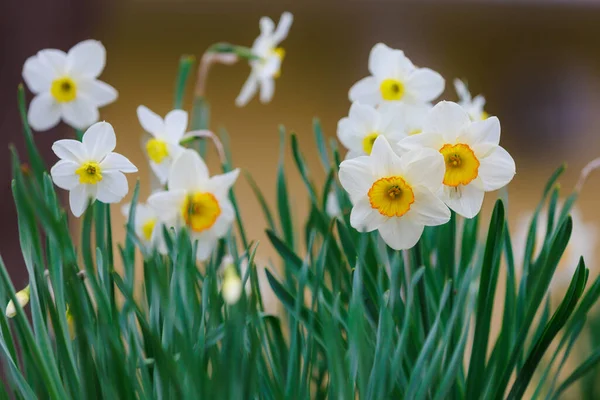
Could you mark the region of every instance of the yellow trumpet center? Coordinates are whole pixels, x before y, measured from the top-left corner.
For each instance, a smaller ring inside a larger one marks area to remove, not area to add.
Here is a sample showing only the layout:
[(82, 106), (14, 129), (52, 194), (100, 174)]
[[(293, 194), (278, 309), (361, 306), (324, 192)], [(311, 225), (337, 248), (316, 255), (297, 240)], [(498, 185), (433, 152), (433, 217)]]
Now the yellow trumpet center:
[(486, 111), (482, 111), (480, 115), (480, 119), (483, 120), (487, 120), (485, 119), (489, 118), (489, 114)]
[(362, 142), (363, 150), (366, 154), (370, 155), (375, 141), (379, 135), (377, 132), (373, 132), (364, 137), (363, 141)]
[(383, 99), (389, 101), (394, 101), (399, 100), (403, 97), (404, 93), (404, 87), (403, 83), (398, 80), (394, 79), (386, 79), (381, 82), (380, 87), (380, 91)]
[(159, 139), (154, 138), (149, 140), (146, 144), (146, 149), (148, 156), (151, 160), (157, 164), (159, 164), (169, 155), (167, 143)]
[(455, 187), (468, 184), (478, 176), (478, 170), (480, 163), (473, 151), (468, 145), (464, 144), (445, 144), (439, 151), (444, 157), (446, 168), (443, 183), (448, 186)]
[(102, 180), (101, 168), (98, 162), (93, 161), (89, 161), (84, 163), (77, 169), (75, 171), (76, 174), (79, 175), (79, 179), (80, 183), (85, 184), (96, 184)]
[(186, 198), (182, 208), (182, 216), (187, 225), (195, 232), (201, 232), (213, 226), (221, 212), (220, 206), (216, 198), (210, 193), (196, 192)]
[(148, 220), (142, 225), (142, 230), (143, 236), (145, 240), (150, 241), (152, 237), (152, 235), (156, 222), (156, 218), (152, 218)]
[[(275, 56), (279, 58), (280, 62), (281, 63), (282, 63), (286, 53), (285, 49), (281, 47), (278, 47), (274, 49), (273, 48), (272, 52)], [(275, 73), (274, 72), (273, 78), (278, 79), (281, 75), (281, 67), (279, 67)]]
[(73, 101), (76, 97), (77, 91), (77, 86), (71, 78), (67, 77), (61, 77), (53, 81), (51, 85), (50, 92), (57, 102), (61, 103), (65, 102), (69, 102)]
[(389, 217), (400, 217), (407, 213), (410, 209), (411, 204), (414, 203), (414, 193), (410, 185), (409, 186), (401, 176), (393, 176), (392, 177), (382, 178), (374, 182), (368, 193), (369, 200), (372, 208), (377, 209), (380, 214)]

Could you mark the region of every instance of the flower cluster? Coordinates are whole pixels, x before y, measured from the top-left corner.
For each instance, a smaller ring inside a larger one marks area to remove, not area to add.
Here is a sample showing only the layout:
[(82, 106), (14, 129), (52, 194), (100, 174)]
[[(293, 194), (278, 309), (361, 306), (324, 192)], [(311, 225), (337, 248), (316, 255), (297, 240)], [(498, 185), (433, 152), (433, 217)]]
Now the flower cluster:
[(418, 68), (399, 50), (392, 49), (383, 44), (376, 44), (372, 50), (369, 59), (369, 70), (372, 75), (359, 81), (350, 89), (349, 98), (353, 102), (348, 116), (339, 120), (337, 136), (348, 150), (345, 161), (341, 162), (339, 177), (353, 204), (350, 221), (355, 229), (368, 232), (378, 230), (385, 242), (394, 249), (409, 249), (417, 243), (425, 226), (442, 225), (450, 219), (450, 210), (467, 218), (474, 218), (481, 209), (485, 192), (499, 189), (509, 183), (515, 174), (515, 163), (509, 153), (500, 146), (500, 124), (498, 118), (489, 116), (482, 110), (486, 100), (480, 96), (472, 99), (463, 82), (456, 80), (455, 85), (460, 99), (459, 103), (442, 101), (433, 106), (430, 102), (435, 100), (444, 90), (444, 80), (438, 73), (426, 68)]

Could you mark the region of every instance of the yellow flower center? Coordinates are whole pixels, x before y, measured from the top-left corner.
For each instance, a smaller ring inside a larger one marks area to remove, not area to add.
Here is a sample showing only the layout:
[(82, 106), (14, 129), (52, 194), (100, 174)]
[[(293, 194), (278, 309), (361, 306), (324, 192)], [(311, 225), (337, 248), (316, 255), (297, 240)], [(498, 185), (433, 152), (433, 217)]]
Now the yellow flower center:
[[(272, 50), (272, 51), (274, 55), (280, 59), (280, 63), (284, 61), (283, 60), (285, 56), (286, 53), (284, 48), (280, 47), (278, 47)], [(276, 79), (280, 77), (281, 75), (281, 68), (279, 68), (275, 73), (273, 77), (274, 78)]]
[(380, 214), (389, 217), (400, 217), (407, 213), (410, 209), (411, 204), (414, 203), (414, 194), (411, 186), (407, 184), (403, 178), (399, 176), (391, 176), (393, 177), (382, 178), (374, 182), (368, 193), (369, 200), (372, 208), (377, 209)]
[(77, 91), (77, 87), (75, 83), (71, 78), (67, 77), (63, 77), (56, 79), (52, 82), (50, 91), (53, 97), (60, 103), (73, 101), (76, 97)]
[(195, 232), (201, 232), (212, 227), (221, 213), (221, 209), (217, 200), (211, 193), (196, 192), (186, 198), (182, 210), (182, 216), (188, 226)]
[(486, 120), (489, 116), (489, 115), (486, 111), (482, 111), (480, 117), (481, 120)]
[(152, 235), (156, 222), (156, 218), (152, 218), (148, 220), (142, 225), (142, 231), (144, 239), (150, 242)]
[(80, 183), (85, 184), (96, 184), (102, 180), (101, 168), (98, 162), (93, 161), (89, 161), (84, 163), (77, 169), (75, 171), (76, 174), (79, 175), (79, 179)]
[(148, 155), (151, 160), (157, 164), (159, 164), (169, 155), (167, 143), (161, 140), (153, 138), (149, 140), (146, 144), (146, 150)]
[(422, 129), (414, 129), (410, 131), (409, 130), (409, 134), (410, 136), (415, 135), (422, 133)]
[(448, 186), (455, 187), (468, 184), (478, 176), (478, 170), (480, 163), (473, 151), (468, 145), (464, 144), (445, 144), (439, 151), (444, 156), (446, 168), (443, 183)]
[(386, 79), (381, 82), (380, 87), (381, 94), (383, 99), (389, 101), (399, 100), (403, 97), (404, 93), (404, 87), (403, 83), (397, 80), (393, 79)]
[(362, 142), (363, 150), (366, 154), (370, 155), (375, 141), (379, 135), (377, 132), (373, 132), (366, 136), (364, 138)]

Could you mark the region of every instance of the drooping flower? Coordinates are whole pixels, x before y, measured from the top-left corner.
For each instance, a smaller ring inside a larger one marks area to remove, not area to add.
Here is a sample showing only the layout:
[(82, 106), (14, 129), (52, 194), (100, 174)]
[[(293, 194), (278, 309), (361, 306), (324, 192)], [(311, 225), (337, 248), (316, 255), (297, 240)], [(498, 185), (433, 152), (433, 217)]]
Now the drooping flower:
[(282, 63), (285, 53), (284, 49), (278, 46), (287, 36), (293, 20), (293, 15), (288, 12), (284, 12), (276, 28), (272, 19), (268, 17), (262, 17), (260, 20), (260, 34), (253, 44), (251, 51), (259, 59), (250, 60), (251, 73), (241, 90), (236, 100), (236, 105), (240, 107), (245, 106), (260, 89), (259, 100), (263, 103), (267, 103), (272, 99), (275, 87), (275, 79), (279, 77)]
[(98, 122), (90, 127), (84, 134), (81, 142), (76, 140), (67, 139), (56, 141), (51, 148), (60, 159), (52, 168), (50, 172), (54, 183), (59, 187), (69, 191), (69, 200), (71, 210), (76, 217), (81, 216), (89, 204), (97, 199), (104, 203), (119, 203), (128, 192), (128, 182), (123, 173), (130, 173), (137, 172), (137, 168), (123, 155), (113, 152), (116, 146), (116, 138), (113, 127), (108, 122)]
[(473, 99), (465, 83), (459, 79), (455, 79), (454, 84), (456, 92), (459, 98), (458, 104), (462, 106), (468, 113), (472, 121), (484, 120), (489, 117), (488, 113), (484, 109), (486, 101), (482, 95), (478, 95)]
[[(161, 229), (163, 225), (158, 221), (158, 217), (154, 209), (148, 205), (143, 203), (138, 203), (136, 206), (134, 223), (135, 233), (145, 247), (149, 250), (156, 249), (162, 253), (166, 253), (166, 245), (164, 241)], [(125, 218), (129, 218), (129, 215), (131, 204), (127, 203), (120, 209)]]
[(388, 102), (398, 102), (412, 104), (421, 104), (433, 101), (443, 92), (445, 83), (440, 74), (428, 68), (418, 68), (405, 56), (403, 51), (389, 48), (386, 44), (378, 43), (372, 49), (369, 58), (369, 71), (372, 75), (362, 79), (353, 85), (349, 92), (349, 97), (352, 102), (358, 101), (365, 104), (376, 105)]
[[(15, 296), (21, 308), (25, 307), (28, 303), (30, 299), (30, 287), (28, 284), (25, 288), (17, 292)], [(16, 316), (17, 312), (16, 307), (12, 300), (10, 300), (6, 307), (5, 314), (8, 318), (12, 318)]]
[(508, 152), (499, 145), (500, 137), (500, 124), (498, 118), (494, 117), (473, 122), (464, 108), (453, 102), (442, 101), (432, 108), (422, 133), (402, 140), (398, 144), (400, 151), (407, 151), (423, 147), (431, 148), (442, 154), (444, 161), (443, 187), (439, 190), (438, 195), (455, 212), (467, 218), (472, 218), (480, 211), (485, 192), (500, 189), (511, 181), (515, 174), (515, 162)]
[(401, 157), (397, 155), (384, 137), (378, 137), (369, 156), (363, 156), (343, 161), (340, 166), (339, 177), (342, 185), (348, 193), (353, 204), (350, 218), (351, 226), (360, 231), (367, 232), (378, 230), (385, 242), (391, 247), (397, 250), (412, 248), (418, 241), (425, 226), (434, 226), (446, 223), (450, 218), (450, 211), (434, 193), (438, 191), (443, 177), (443, 159), (439, 153), (430, 149), (420, 149), (404, 153)]
[(171, 110), (164, 119), (142, 105), (137, 108), (137, 113), (139, 121), (142, 127), (153, 137), (146, 142), (145, 148), (152, 169), (158, 178), (161, 184), (165, 184), (168, 178), (170, 168), (174, 160), (180, 155), (184, 148), (180, 143), (186, 131), (188, 123), (188, 113), (182, 110)]
[(389, 103), (376, 107), (355, 102), (350, 109), (349, 116), (341, 119), (338, 124), (337, 134), (340, 141), (349, 151), (346, 156), (347, 159), (370, 154), (375, 141), (379, 136), (383, 136), (393, 145), (405, 137), (414, 134), (420, 133), (426, 115), (430, 107), (423, 105), (419, 106)]
[(218, 240), (226, 235), (234, 219), (234, 209), (228, 197), (229, 190), (235, 182), (239, 174), (239, 169), (223, 174), (210, 177), (207, 166), (199, 155), (194, 150), (184, 150), (178, 158), (173, 162), (168, 181), (168, 191), (152, 194), (148, 200), (148, 204), (153, 207), (160, 220), (166, 225), (178, 228), (187, 227), (191, 237), (194, 241), (198, 240), (197, 258), (201, 261), (208, 259)]
[(28, 113), (28, 120), (31, 127), (38, 131), (47, 130), (57, 125), (61, 119), (75, 129), (85, 129), (99, 120), (99, 113), (98, 108), (114, 102), (118, 95), (116, 90), (111, 86), (97, 79), (104, 69), (106, 58), (106, 51), (104, 47), (99, 41), (87, 40), (77, 44), (66, 53), (56, 49), (46, 49), (27, 59), (23, 67), (22, 75), (26, 84), (35, 96), (31, 102)]

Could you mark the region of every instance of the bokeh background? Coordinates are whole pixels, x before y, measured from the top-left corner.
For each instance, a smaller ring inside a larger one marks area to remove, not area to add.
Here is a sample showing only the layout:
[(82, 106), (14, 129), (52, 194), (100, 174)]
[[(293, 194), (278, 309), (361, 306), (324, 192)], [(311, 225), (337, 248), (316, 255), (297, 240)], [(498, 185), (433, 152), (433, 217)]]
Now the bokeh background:
[[(140, 145), (142, 132), (134, 110), (142, 103), (162, 116), (171, 109), (178, 59), (183, 53), (199, 56), (213, 43), (223, 41), (250, 46), (258, 32), (258, 18), (267, 14), (277, 21), (283, 10), (293, 11), (296, 20), (285, 43), (286, 55), (273, 102), (264, 106), (256, 100), (244, 108), (237, 108), (233, 102), (250, 70), (245, 63), (212, 68), (206, 93), (212, 108), (211, 128), (215, 131), (225, 127), (229, 133), (234, 163), (252, 174), (270, 203), (274, 206), (279, 124), (296, 132), (316, 182), (325, 180), (315, 151), (312, 127), (313, 118), (319, 117), (327, 137), (335, 137), (337, 121), (347, 114), (350, 104), (346, 93), (352, 84), (366, 75), (369, 49), (378, 41), (404, 50), (415, 64), (439, 71), (447, 80), (445, 99), (456, 100), (451, 80), (457, 77), (467, 80), (473, 94), (483, 93), (487, 100), (486, 111), (499, 117), (502, 125), (502, 145), (515, 157), (518, 173), (508, 189), (510, 197), (509, 214), (513, 226), (536, 205), (546, 179), (557, 166), (566, 161), (569, 167), (561, 182), (565, 196), (571, 191), (584, 164), (600, 155), (600, 2), (575, 0), (555, 1), (423, 1), (419, 2), (306, 0), (299, 2), (188, 0), (29, 0), (20, 2), (4, 0), (0, 3), (0, 214), (0, 250), (19, 288), (26, 278), (18, 244), (15, 210), (10, 192), (9, 143), (14, 143), (23, 155), (23, 143), (16, 105), (16, 90), (25, 58), (48, 46), (65, 50), (87, 37), (102, 40), (108, 51), (107, 67), (101, 78), (119, 90), (119, 101), (101, 110), (101, 117), (115, 126), (118, 139), (117, 149), (139, 166), (143, 198), (149, 194), (150, 173)], [(250, 238), (262, 240), (259, 257), (266, 260), (274, 254), (264, 239), (265, 225), (260, 208), (243, 177), (235, 187)], [(600, 172), (590, 177), (579, 202), (583, 220), (590, 225), (600, 225)], [(294, 209), (299, 221), (309, 205), (303, 185), (291, 162), (288, 175)], [(36, 136), (49, 164), (56, 162), (49, 145), (56, 139), (74, 135), (70, 129), (63, 125)], [(112, 209), (116, 228), (124, 225), (117, 205)], [(219, 171), (215, 154), (209, 151), (208, 162), (213, 172)], [(496, 194), (488, 195), (484, 212), (488, 213)], [(592, 278), (600, 270), (592, 263)], [(185, 107), (191, 104), (191, 85)], [(123, 238), (122, 228), (115, 236)]]

